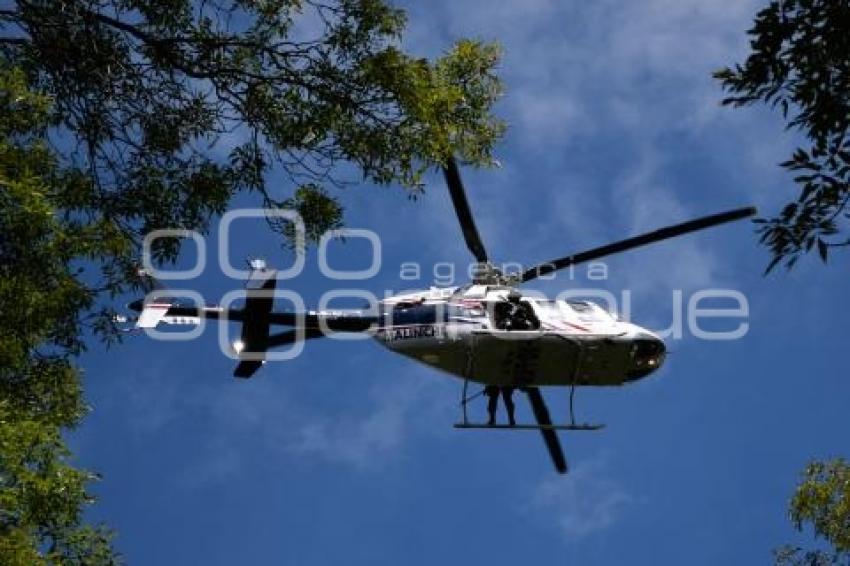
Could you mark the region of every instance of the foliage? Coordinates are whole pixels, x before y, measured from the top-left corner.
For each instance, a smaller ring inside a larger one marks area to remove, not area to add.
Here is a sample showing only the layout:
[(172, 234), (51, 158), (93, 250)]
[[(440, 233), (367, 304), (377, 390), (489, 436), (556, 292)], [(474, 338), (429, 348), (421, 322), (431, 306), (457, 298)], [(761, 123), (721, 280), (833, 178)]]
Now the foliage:
[[(406, 15), (381, 0), (217, 0), (15, 0), (0, 5), (0, 564), (28, 564), (42, 562), (106, 564), (116, 561), (107, 531), (81, 522), (91, 474), (73, 467), (61, 431), (76, 426), (85, 414), (79, 370), (72, 363), (94, 332), (109, 341), (119, 336), (113, 328), (110, 303), (119, 294), (142, 287), (137, 271), (141, 240), (151, 229), (176, 228), (204, 231), (240, 191), (250, 193), (267, 206), (295, 208), (302, 214), (310, 240), (342, 224), (343, 210), (330, 189), (349, 183), (352, 170), (377, 184), (400, 184), (416, 196), (423, 171), (453, 154), (478, 165), (492, 162), (492, 147), (505, 128), (490, 112), (502, 89), (494, 71), (500, 55), (495, 45), (462, 39), (435, 62), (413, 57), (399, 48)], [(174, 261), (180, 250), (180, 239), (157, 239), (154, 261)], [(288, 237), (290, 224), (271, 224)]]
[(78, 371), (65, 358), (81, 349), (77, 314), (91, 304), (91, 293), (75, 277), (70, 268), (70, 260), (100, 255), (122, 244), (103, 232), (99, 224), (60, 220), (52, 203), (55, 192), (65, 188), (48, 148), (34, 134), (44, 125), (48, 110), (48, 99), (28, 92), (23, 73), (5, 69), (0, 72), (0, 235), (0, 393), (0, 562), (7, 564), (35, 564), (48, 561), (70, 564), (114, 564), (108, 531), (81, 524), (83, 506), (92, 500), (85, 487), (94, 476), (69, 464), (61, 429), (75, 426), (84, 414)]
[(116, 564), (117, 558), (110, 547), (111, 533), (101, 527), (81, 525), (82, 507), (93, 500), (86, 492), (86, 484), (96, 477), (86, 472), (72, 467), (67, 461), (69, 454), (61, 435), (59, 427), (48, 419), (38, 418), (20, 411), (10, 410), (5, 402), (0, 407), (0, 444), (3, 456), (0, 474), (0, 560), (5, 564), (31, 565), (41, 563), (84, 564)]
[(847, 94), (850, 89), (850, 3), (845, 0), (775, 0), (757, 14), (753, 28), (749, 30), (751, 51), (744, 64), (718, 71), (716, 76), (731, 95), (722, 102), (735, 106), (749, 105), (761, 101), (780, 110), (789, 128), (804, 133), (811, 146), (798, 148), (782, 166), (792, 172), (800, 190), (799, 199), (786, 205), (777, 217), (760, 221), (761, 241), (770, 248), (774, 258), (767, 271), (782, 261), (789, 268), (804, 254), (816, 247), (822, 260), (826, 261), (830, 249), (850, 245), (850, 238), (846, 234), (850, 196), (850, 101)]
[(831, 546), (831, 551), (813, 550), (807, 551), (794, 547), (785, 547), (777, 551), (777, 563), (784, 565), (810, 565), (814, 566), (838, 564), (850, 564), (850, 465), (841, 458), (829, 461), (811, 463), (804, 472), (803, 479), (792, 498), (790, 506), (790, 517), (798, 530), (803, 530), (805, 525), (812, 525), (816, 537), (821, 537)]
[[(423, 171), (453, 152), (478, 165), (492, 162), (491, 150), (504, 125), (489, 112), (502, 89), (493, 71), (500, 55), (496, 46), (463, 39), (434, 63), (405, 54), (398, 46), (406, 15), (380, 0), (239, 0), (195, 3), (188, 0), (17, 0), (13, 9), (0, 10), (0, 48), (11, 63), (24, 70), (30, 83), (53, 98), (52, 127), (46, 131), (65, 159), (94, 182), (78, 182), (57, 198), (56, 207), (75, 217), (98, 220), (128, 238), (137, 250), (145, 233), (166, 227), (206, 231), (210, 219), (223, 212), (237, 191), (257, 193), (266, 207), (296, 205), (305, 215), (307, 232), (313, 239), (342, 222), (342, 207), (326, 188), (346, 184), (345, 164), (357, 166), (365, 179), (382, 184), (399, 183), (416, 193)], [(113, 254), (101, 264), (98, 287), (115, 293), (140, 284), (133, 275), (138, 259), (131, 254)], [(155, 261), (173, 260), (179, 251), (180, 239), (158, 238), (153, 249)], [(97, 327), (108, 331), (108, 308)], [(270, 178), (284, 179), (280, 186), (267, 186)], [(270, 223), (286, 235), (292, 232), (279, 224)]]
[[(3, 13), (6, 53), (39, 87), (54, 97), (57, 120), (78, 142), (73, 154), (96, 180), (94, 193), (64, 204), (86, 211), (109, 209), (128, 232), (144, 234), (155, 228), (204, 228), (211, 214), (222, 212), (235, 190), (260, 191), (268, 205), (280, 205), (290, 191), (267, 188), (265, 182), (271, 165), (277, 164), (293, 184), (323, 200), (332, 220), (339, 215), (335, 201), (317, 187), (342, 182), (333, 169), (341, 162), (356, 164), (367, 179), (381, 183), (397, 182), (415, 189), (425, 168), (456, 151), (478, 164), (491, 161), (491, 147), (504, 128), (489, 112), (501, 89), (493, 71), (499, 55), (496, 46), (463, 40), (434, 64), (404, 54), (397, 45), (405, 23), (404, 13), (378, 0), (339, 0), (332, 2), (280, 0), (193, 3), (173, 0), (54, 1), (18, 0), (16, 9)], [(173, 257), (175, 248), (159, 250), (163, 258)], [(318, 217), (317, 226), (334, 221)]]

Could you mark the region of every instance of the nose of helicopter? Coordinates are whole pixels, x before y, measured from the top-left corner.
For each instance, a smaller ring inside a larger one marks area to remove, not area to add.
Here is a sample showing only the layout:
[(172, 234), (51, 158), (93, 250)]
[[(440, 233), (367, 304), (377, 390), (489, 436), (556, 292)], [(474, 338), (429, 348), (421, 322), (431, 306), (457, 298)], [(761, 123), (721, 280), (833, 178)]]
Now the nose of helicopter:
[(631, 366), (628, 375), (628, 380), (636, 380), (646, 376), (660, 368), (664, 361), (666, 354), (666, 347), (663, 341), (659, 337), (647, 334), (638, 337), (633, 341), (630, 354), (631, 362)]

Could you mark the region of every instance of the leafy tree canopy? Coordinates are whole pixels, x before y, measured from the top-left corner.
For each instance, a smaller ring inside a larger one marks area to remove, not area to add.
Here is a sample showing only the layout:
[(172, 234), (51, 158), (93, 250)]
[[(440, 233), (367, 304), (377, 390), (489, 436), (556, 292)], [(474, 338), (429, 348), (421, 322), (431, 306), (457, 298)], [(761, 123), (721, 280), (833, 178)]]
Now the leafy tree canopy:
[[(729, 95), (723, 102), (737, 107), (763, 102), (780, 111), (789, 129), (801, 132), (810, 145), (798, 148), (782, 166), (792, 172), (800, 190), (799, 198), (785, 206), (776, 218), (759, 220), (762, 242), (769, 247), (774, 256), (766, 271), (781, 263), (790, 268), (804, 254), (816, 248), (824, 263), (831, 249), (850, 245), (848, 230), (850, 194), (850, 42), (850, 3), (846, 0), (774, 0), (756, 15), (754, 26), (749, 31), (751, 52), (743, 64), (721, 70), (715, 74)], [(791, 518), (798, 529), (811, 524), (816, 535), (825, 539), (834, 551), (809, 550), (788, 546), (777, 551), (777, 563), (787, 565), (850, 564), (850, 466), (842, 459), (813, 463), (806, 469), (803, 480), (791, 502)]]
[(0, 68), (0, 563), (20, 565), (50, 562), (73, 564), (110, 564), (115, 560), (106, 530), (81, 524), (82, 509), (91, 499), (85, 488), (94, 475), (71, 466), (61, 429), (75, 426), (85, 413), (78, 372), (67, 359), (81, 348), (77, 316), (91, 304), (91, 294), (75, 277), (69, 262), (101, 254), (113, 247), (123, 247), (123, 238), (111, 236), (102, 223), (84, 223), (60, 219), (53, 203), (58, 194), (71, 189), (77, 179), (61, 175), (44, 141), (36, 134), (46, 122), (49, 107), (47, 98), (29, 93), (23, 73)]
[[(492, 146), (504, 127), (489, 111), (502, 90), (493, 72), (499, 56), (496, 46), (464, 39), (434, 63), (407, 55), (398, 47), (406, 15), (381, 0), (227, 0), (197, 2), (168, 0), (17, 0), (10, 9), (0, 11), (0, 43), (9, 60), (25, 71), (31, 83), (54, 100), (52, 137), (68, 158), (94, 181), (63, 197), (61, 209), (101, 217), (135, 238), (157, 228), (204, 229), (210, 217), (223, 211), (236, 191), (256, 191), (268, 206), (295, 205), (310, 223), (308, 233), (316, 235), (341, 223), (341, 209), (327, 188), (343, 181), (338, 165), (355, 163), (366, 180), (385, 184), (397, 182), (415, 191), (425, 169), (455, 151), (474, 163), (490, 163)], [(300, 191), (265, 184), (272, 167), (276, 167)], [(173, 259), (178, 243), (161, 240), (156, 259)]]
[(850, 465), (841, 458), (827, 462), (814, 462), (808, 466), (790, 504), (790, 516), (797, 529), (801, 530), (806, 526), (812, 526), (815, 536), (826, 540), (832, 551), (815, 550), (805, 551), (797, 547), (785, 547), (777, 551), (777, 564), (792, 566), (803, 565), (814, 566), (838, 564), (850, 564)]
[[(490, 112), (502, 89), (494, 71), (500, 55), (496, 46), (462, 39), (435, 61), (413, 57), (400, 48), (406, 15), (381, 0), (18, 0), (0, 3), (0, 564), (109, 564), (119, 560), (110, 548), (110, 532), (81, 521), (91, 474), (73, 467), (61, 431), (77, 425), (85, 414), (80, 375), (72, 361), (95, 331), (114, 339), (109, 302), (116, 295), (141, 285), (136, 271), (143, 235), (161, 227), (205, 230), (239, 192), (253, 193), (265, 206), (295, 208), (302, 214), (311, 240), (342, 222), (342, 208), (331, 192), (355, 169), (366, 180), (381, 184), (398, 183), (416, 196), (424, 170), (453, 154), (485, 166), (504, 125)], [(169, 261), (178, 257), (180, 241), (158, 239), (154, 260)], [(267, 184), (271, 177), (284, 180), (280, 186)], [(285, 237), (292, 227), (275, 225)]]
[(803, 132), (810, 145), (798, 148), (782, 166), (792, 172), (800, 190), (799, 199), (788, 204), (777, 217), (761, 221), (761, 239), (771, 250), (774, 258), (767, 270), (782, 262), (790, 268), (805, 253), (816, 247), (821, 258), (826, 261), (830, 249), (850, 245), (850, 238), (847, 234), (850, 196), (850, 68), (850, 3), (846, 0), (775, 0), (757, 14), (753, 28), (749, 30), (751, 51), (745, 62), (716, 72), (729, 96), (723, 103), (741, 107), (760, 101), (780, 110), (789, 128)]

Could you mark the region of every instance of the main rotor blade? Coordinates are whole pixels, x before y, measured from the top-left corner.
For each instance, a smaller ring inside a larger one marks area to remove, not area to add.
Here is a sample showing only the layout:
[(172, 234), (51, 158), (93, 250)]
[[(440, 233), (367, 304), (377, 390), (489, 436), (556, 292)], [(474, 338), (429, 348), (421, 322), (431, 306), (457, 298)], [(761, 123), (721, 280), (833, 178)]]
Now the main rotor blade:
[[(543, 438), (558, 473), (563, 474), (567, 472), (568, 468), (565, 456), (558, 438), (556, 431), (550, 428), (542, 428), (541, 431)], [(525, 387), (524, 390), (528, 396), (536, 419), (539, 425), (550, 426), (552, 425), (550, 414), (541, 393), (537, 387)]]
[(487, 254), (477, 229), (465, 192), (457, 164), (454, 158), (450, 156), (443, 171), (452, 201), (468, 248), (479, 263), (487, 262)]
[[(300, 339), (307, 340), (325, 336), (321, 330), (309, 329), (305, 329), (302, 336), (299, 337), (297, 331), (292, 330), (268, 336), (266, 342), (265, 347), (269, 348), (294, 344)], [(246, 379), (252, 377), (264, 364), (263, 360), (250, 359), (252, 360), (241, 360), (234, 371), (234, 376)]]
[(597, 259), (664, 240), (729, 222), (746, 218), (756, 214), (756, 209), (752, 207), (746, 207), (712, 215), (700, 218), (683, 223), (663, 228), (647, 233), (583, 252), (538, 265), (522, 273), (521, 281), (525, 282), (570, 266)]

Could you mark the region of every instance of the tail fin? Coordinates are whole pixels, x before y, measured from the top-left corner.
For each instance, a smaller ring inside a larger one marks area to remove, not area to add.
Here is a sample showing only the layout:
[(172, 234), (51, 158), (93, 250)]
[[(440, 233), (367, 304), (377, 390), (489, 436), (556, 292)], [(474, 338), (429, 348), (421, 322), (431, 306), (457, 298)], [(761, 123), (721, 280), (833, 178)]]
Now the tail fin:
[(169, 303), (160, 303), (158, 302), (146, 304), (140, 315), (136, 325), (139, 328), (155, 328), (166, 314), (171, 306)]
[(136, 323), (136, 328), (154, 328), (161, 322), (173, 305), (173, 301), (168, 298), (166, 294), (167, 288), (146, 269), (140, 268), (138, 272), (139, 277), (150, 280), (153, 286), (153, 291), (147, 295), (144, 299), (137, 300), (129, 304), (128, 307), (140, 313)]

